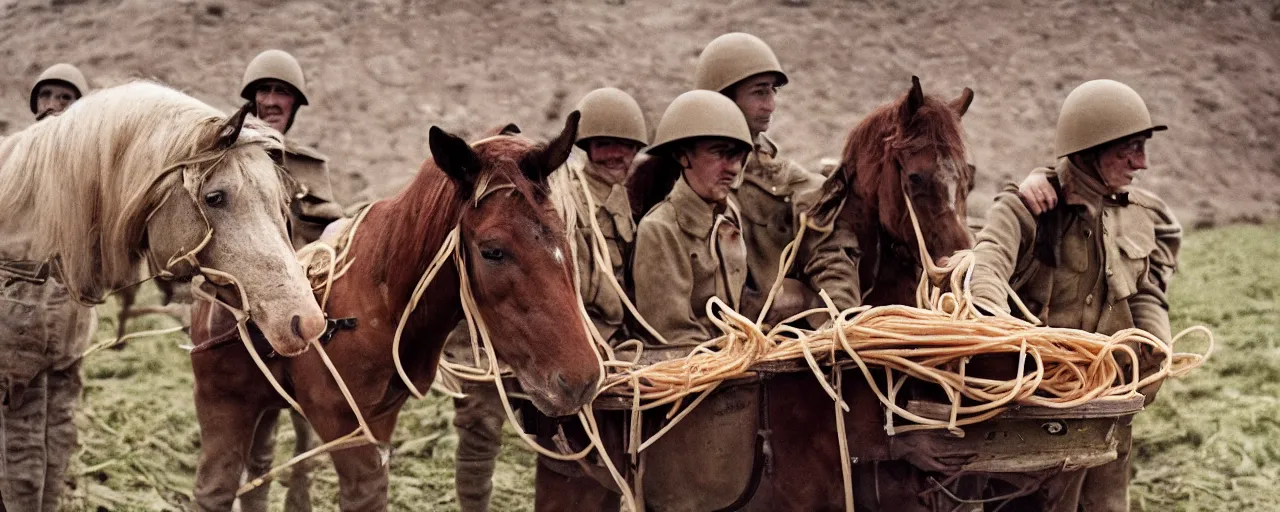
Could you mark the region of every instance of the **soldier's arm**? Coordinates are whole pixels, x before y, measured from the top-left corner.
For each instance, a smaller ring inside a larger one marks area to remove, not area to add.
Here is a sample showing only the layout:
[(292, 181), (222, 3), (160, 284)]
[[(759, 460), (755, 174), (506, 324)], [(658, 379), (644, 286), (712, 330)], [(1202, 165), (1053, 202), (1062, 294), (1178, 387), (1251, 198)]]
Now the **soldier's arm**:
[(1135, 326), (1151, 333), (1167, 343), (1171, 337), (1171, 329), (1169, 324), (1167, 295), (1168, 287), (1176, 270), (1182, 235), (1182, 227), (1166, 204), (1156, 198), (1155, 207), (1149, 210), (1155, 223), (1156, 248), (1148, 257), (1149, 270), (1145, 275), (1141, 276), (1137, 285), (1137, 293), (1129, 301)]
[(808, 285), (815, 291), (825, 290), (839, 310), (860, 306), (862, 300), (860, 282), (859, 265), (861, 254), (853, 228), (845, 218), (844, 211), (836, 215), (829, 232), (808, 231), (802, 242), (802, 270)]
[(692, 286), (692, 266), (688, 255), (681, 250), (677, 238), (676, 227), (642, 220), (638, 230), (634, 267), (636, 302), (637, 311), (670, 343), (702, 343), (713, 337), (694, 317), (694, 308), (704, 308), (705, 304), (691, 304)]
[(1019, 197), (1015, 193), (1005, 192), (997, 196), (986, 217), (986, 224), (978, 236), (977, 244), (974, 249), (975, 263), (971, 284), (971, 290), (975, 304), (989, 312), (1009, 312), (1008, 295), (1006, 288), (1020, 260), (1031, 256), (1031, 250), (1035, 237), (1036, 226), (1034, 217)]

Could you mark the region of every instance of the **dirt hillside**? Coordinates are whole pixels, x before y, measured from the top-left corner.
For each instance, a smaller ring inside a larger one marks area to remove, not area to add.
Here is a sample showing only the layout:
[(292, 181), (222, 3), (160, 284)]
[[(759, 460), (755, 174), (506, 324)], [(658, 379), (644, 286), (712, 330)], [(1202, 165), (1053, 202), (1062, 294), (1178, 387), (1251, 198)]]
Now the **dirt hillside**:
[(243, 67), (258, 51), (276, 46), (296, 54), (307, 72), (312, 105), (302, 111), (292, 135), (330, 155), (341, 196), (347, 201), (390, 194), (410, 177), (426, 154), (426, 130), (433, 124), (469, 135), (499, 122), (516, 121), (530, 134), (549, 135), (581, 95), (596, 87), (615, 84), (637, 96), (653, 127), (668, 101), (689, 87), (700, 47), (723, 31), (755, 32), (774, 47), (792, 79), (780, 97), (772, 134), (789, 156), (808, 166), (837, 153), (849, 128), (875, 106), (906, 90), (911, 74), (921, 75), (926, 91), (951, 97), (969, 85), (978, 95), (965, 121), (973, 160), (981, 174), (973, 210), (981, 212), (998, 182), (1050, 161), (1052, 134), (1060, 102), (1074, 85), (1091, 78), (1110, 77), (1132, 84), (1147, 99), (1155, 118), (1173, 127), (1148, 145), (1152, 169), (1137, 182), (1162, 194), (1189, 225), (1280, 218), (1280, 3), (1274, 0), (1222, 1), (985, 0), (961, 1), (905, 0), (893, 6), (858, 0), (623, 1), (383, 0), (0, 0), (0, 134), (19, 130), (30, 122), (26, 99), (32, 79), (46, 66), (63, 60), (79, 64), (96, 88), (143, 76), (171, 84), (221, 108), (233, 108)]

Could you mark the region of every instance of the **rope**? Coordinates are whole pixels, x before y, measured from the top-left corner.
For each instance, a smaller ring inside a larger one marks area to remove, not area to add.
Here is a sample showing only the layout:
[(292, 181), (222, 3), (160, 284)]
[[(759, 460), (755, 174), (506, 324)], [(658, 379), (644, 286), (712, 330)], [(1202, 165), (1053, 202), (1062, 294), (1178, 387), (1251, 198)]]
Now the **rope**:
[[(587, 317), (580, 295), (578, 307), (585, 328), (597, 346), (601, 379), (597, 396), (620, 396), (632, 401), (632, 417), (627, 448), (633, 462), (692, 411), (727, 380), (749, 376), (758, 364), (803, 359), (837, 410), (846, 509), (853, 510), (852, 478), (842, 413), (850, 410), (842, 395), (843, 368), (855, 365), (887, 412), (885, 430), (890, 434), (942, 427), (961, 437), (962, 427), (994, 418), (1015, 404), (1065, 409), (1097, 400), (1122, 400), (1135, 396), (1141, 387), (1171, 377), (1181, 377), (1202, 364), (1213, 351), (1213, 333), (1201, 326), (1185, 329), (1167, 343), (1144, 331), (1130, 328), (1109, 336), (1069, 329), (1042, 328), (1009, 315), (981, 316), (968, 289), (975, 266), (971, 250), (953, 254), (945, 266), (936, 265), (925, 248), (917, 217), (907, 198), (924, 269), (916, 297), (918, 307), (899, 306), (859, 307), (839, 311), (824, 291), (819, 293), (826, 307), (801, 312), (763, 333), (762, 322), (782, 285), (782, 274), (794, 264), (799, 244), (811, 222), (803, 214), (796, 238), (782, 250), (780, 270), (757, 320), (745, 318), (715, 296), (705, 305), (708, 318), (725, 334), (694, 347), (686, 357), (637, 368), (632, 361), (618, 361)], [(634, 511), (639, 501), (604, 449), (590, 404), (577, 414), (591, 444), (579, 452), (566, 454), (548, 450), (521, 429), (512, 410), (484, 320), (473, 297), (464, 253), (455, 227), (421, 277), (402, 316), (392, 345), (397, 373), (417, 399), (423, 396), (406, 374), (399, 357), (399, 342), (406, 320), (441, 267), (452, 259), (460, 275), (460, 295), (471, 341), (475, 368), (440, 360), (441, 375), (452, 381), (488, 382), (496, 386), (506, 414), (522, 440), (536, 453), (558, 460), (581, 460), (594, 449), (621, 491), (624, 505)], [(924, 418), (897, 405), (896, 396), (910, 378), (933, 383), (945, 391), (951, 406), (947, 419)], [(1033, 360), (1034, 370), (1007, 381), (968, 376), (967, 361), (978, 354), (1017, 354), (1020, 369)], [(612, 269), (589, 190), (584, 190), (589, 210), (593, 260), (603, 269)], [(667, 425), (645, 440), (639, 432), (639, 413), (671, 404)], [(1144, 346), (1164, 358), (1158, 370), (1145, 377), (1139, 376), (1137, 352), (1128, 343)], [(1174, 352), (1175, 344), (1192, 333), (1204, 334), (1209, 344), (1204, 354)], [(814, 314), (828, 314), (830, 321), (826, 327), (812, 331), (787, 324)], [(657, 340), (663, 339), (642, 318), (610, 272), (605, 273), (629, 310)], [(347, 250), (336, 255), (329, 249), (330, 264), (323, 284), (326, 296)], [(345, 447), (377, 442), (355, 437), (365, 427), (361, 418), (361, 430), (329, 443)], [(1026, 318), (1034, 318), (1012, 291), (1007, 289)], [(329, 450), (318, 449), (295, 458), (289, 465)], [(884, 370), (884, 384), (872, 373), (872, 365)], [(474, 199), (476, 205), (487, 193), (485, 184)], [(1130, 367), (1127, 373), (1116, 355), (1126, 357)], [(345, 391), (340, 378), (325, 356), (326, 364)], [(281, 391), (263, 364), (259, 363), (269, 380)], [(489, 362), (480, 370), (481, 349)], [(348, 246), (359, 219), (348, 231)], [(894, 417), (910, 423), (895, 426)], [(823, 372), (823, 365), (831, 366), (831, 376)], [(978, 405), (961, 405), (965, 398)], [(348, 400), (359, 419), (354, 401)]]

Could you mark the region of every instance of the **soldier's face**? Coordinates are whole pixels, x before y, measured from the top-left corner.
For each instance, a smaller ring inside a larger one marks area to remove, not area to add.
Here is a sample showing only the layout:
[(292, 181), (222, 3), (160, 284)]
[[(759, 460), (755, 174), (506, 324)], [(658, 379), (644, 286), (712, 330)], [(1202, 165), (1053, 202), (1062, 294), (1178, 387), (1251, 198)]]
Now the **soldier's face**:
[(607, 174), (606, 178), (613, 184), (620, 183), (624, 181), (638, 151), (637, 145), (633, 142), (627, 140), (609, 137), (596, 137), (586, 141), (587, 153), (590, 160), (595, 168)]
[(292, 87), (282, 82), (274, 80), (270, 80), (262, 83), (258, 88), (255, 94), (255, 100), (257, 108), (256, 116), (266, 122), (273, 128), (282, 133), (286, 132), (290, 119), (293, 114), (296, 101)]
[(51, 114), (57, 114), (62, 112), (78, 99), (79, 95), (74, 88), (59, 84), (50, 83), (42, 84), (37, 93), (36, 102), (37, 118), (40, 119)]
[(1145, 142), (1152, 136), (1148, 133), (1134, 136), (1109, 146), (1101, 154), (1099, 158), (1099, 173), (1104, 183), (1113, 191), (1118, 191), (1132, 182), (1137, 171), (1146, 169), (1147, 165), (1145, 151)]
[(740, 142), (723, 139), (699, 139), (678, 158), (684, 167), (684, 175), (691, 188), (703, 199), (715, 203), (723, 202), (728, 196), (735, 181), (742, 170), (749, 150)]
[(771, 73), (766, 73), (747, 78), (735, 86), (732, 92), (732, 98), (743, 113), (746, 119), (752, 135), (767, 131), (771, 121), (771, 116), (775, 109), (775, 102), (777, 91), (777, 77)]

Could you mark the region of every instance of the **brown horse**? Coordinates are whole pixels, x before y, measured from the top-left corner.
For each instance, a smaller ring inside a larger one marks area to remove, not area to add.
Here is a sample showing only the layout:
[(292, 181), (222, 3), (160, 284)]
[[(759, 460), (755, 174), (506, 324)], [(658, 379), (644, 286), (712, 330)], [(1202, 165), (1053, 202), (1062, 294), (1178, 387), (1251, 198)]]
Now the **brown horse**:
[[(760, 373), (760, 379), (737, 385), (727, 384), (646, 451), (642, 464), (644, 504), (648, 510), (842, 510), (845, 506), (834, 403), (807, 370), (793, 373)], [(876, 109), (850, 133), (839, 170), (824, 184), (823, 197), (812, 211), (816, 218), (840, 218), (836, 229), (853, 229), (865, 253), (860, 264), (863, 284), (875, 286), (864, 300), (869, 304), (912, 304), (921, 264), (905, 197), (911, 197), (930, 254), (940, 256), (971, 247), (972, 241), (965, 227), (965, 203), (974, 174), (966, 163), (960, 119), (973, 99), (969, 88), (949, 103), (925, 94), (914, 76), (911, 89), (897, 100)], [(538, 511), (617, 508), (618, 497), (608, 479), (553, 469), (554, 464), (541, 459), (536, 480)], [(884, 411), (856, 368), (843, 379), (844, 395), (852, 410), (843, 414), (853, 455), (864, 461), (893, 461), (884, 429)], [(860, 463), (855, 471), (860, 506), (872, 505), (878, 495), (887, 505), (878, 509), (895, 509), (890, 490), (873, 487), (874, 465)], [(895, 497), (903, 503), (915, 496)]]
[[(600, 376), (598, 360), (577, 309), (565, 228), (549, 198), (545, 177), (568, 158), (576, 133), (578, 116), (574, 113), (557, 139), (540, 146), (522, 137), (505, 135), (488, 138), (471, 145), (434, 127), (430, 133), (432, 156), (412, 183), (393, 198), (373, 204), (350, 245), (351, 267), (333, 286), (326, 313), (333, 319), (356, 318), (355, 328), (335, 331), (326, 348), (378, 441), (389, 441), (398, 413), (410, 393), (398, 376), (391, 354), (395, 329), (418, 281), (451, 230), (457, 225), (467, 273), (481, 317), (487, 320), (495, 353), (509, 365), (538, 408), (553, 417), (574, 413), (593, 397)], [(193, 351), (198, 419), (202, 430), (202, 453), (197, 473), (196, 502), (200, 510), (230, 510), (251, 445), (258, 420), (288, 406), (268, 385), (241, 344), (219, 344), (218, 315), (206, 304), (199, 304), (193, 316), (192, 340), (200, 347), (212, 342), (217, 348)], [(406, 326), (399, 355), (415, 388), (426, 389), (433, 381), (445, 336), (462, 318), (459, 269), (447, 264), (430, 284)], [(317, 353), (300, 358), (267, 360), (273, 373), (295, 397), (320, 437), (328, 441), (355, 431), (358, 422)], [(386, 461), (377, 446), (360, 446), (331, 453), (340, 481), (341, 510), (386, 510), (388, 477)], [(242, 500), (242, 510), (265, 510), (265, 492)]]
[[(924, 94), (917, 77), (913, 77), (910, 90), (895, 101), (878, 107), (850, 132), (840, 166), (824, 185), (824, 197), (810, 212), (817, 218), (828, 217), (843, 199), (835, 226), (852, 228), (864, 253), (858, 267), (866, 305), (915, 304), (914, 295), (923, 267), (906, 197), (910, 197), (929, 253), (938, 259), (972, 247), (973, 240), (966, 226), (966, 200), (973, 183), (973, 167), (967, 164), (961, 121), (974, 96), (969, 88), (949, 102)], [(768, 386), (772, 432), (773, 457), (770, 470), (748, 508), (752, 510), (844, 510), (844, 496), (834, 404), (809, 374), (790, 373), (773, 376)], [(924, 507), (917, 489), (893, 484), (919, 475), (915, 468), (899, 458), (901, 451), (885, 431), (885, 410), (856, 367), (843, 375), (843, 394), (851, 410), (844, 413), (847, 440), (854, 466), (855, 500), (861, 510), (915, 510)], [(900, 396), (911, 397), (924, 391), (907, 387)]]

